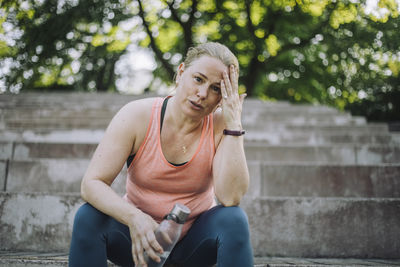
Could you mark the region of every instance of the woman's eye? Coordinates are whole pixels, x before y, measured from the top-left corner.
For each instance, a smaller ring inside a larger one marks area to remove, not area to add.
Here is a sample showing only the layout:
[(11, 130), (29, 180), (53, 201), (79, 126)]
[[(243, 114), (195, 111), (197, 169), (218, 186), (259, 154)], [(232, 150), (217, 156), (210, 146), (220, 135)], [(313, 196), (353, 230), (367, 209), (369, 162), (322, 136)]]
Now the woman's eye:
[(220, 92), (220, 87), (216, 86), (212, 86), (212, 90), (216, 92)]
[(197, 76), (194, 77), (194, 78), (196, 82), (201, 82), (202, 80), (203, 79)]

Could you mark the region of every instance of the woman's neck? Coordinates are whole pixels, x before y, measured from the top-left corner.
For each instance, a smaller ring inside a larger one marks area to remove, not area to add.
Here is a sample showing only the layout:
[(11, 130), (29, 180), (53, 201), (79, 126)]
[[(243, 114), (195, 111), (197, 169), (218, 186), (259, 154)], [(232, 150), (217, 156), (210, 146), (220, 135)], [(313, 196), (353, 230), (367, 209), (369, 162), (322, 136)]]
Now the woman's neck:
[(165, 115), (165, 120), (168, 121), (169, 126), (172, 127), (183, 134), (187, 134), (195, 131), (200, 128), (201, 128), (203, 120), (202, 118), (197, 119), (186, 116), (185, 115), (182, 111), (180, 104), (176, 101), (176, 97), (171, 97), (168, 102), (168, 103)]

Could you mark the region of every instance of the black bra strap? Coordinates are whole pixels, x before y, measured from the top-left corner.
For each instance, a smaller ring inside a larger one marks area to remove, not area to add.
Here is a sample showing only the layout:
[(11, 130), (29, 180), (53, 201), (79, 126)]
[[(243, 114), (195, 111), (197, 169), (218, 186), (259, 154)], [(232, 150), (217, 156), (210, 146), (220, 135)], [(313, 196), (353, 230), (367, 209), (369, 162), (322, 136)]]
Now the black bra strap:
[(166, 109), (168, 101), (170, 97), (167, 97), (163, 100), (163, 104), (161, 110), (160, 126), (160, 134), (161, 132), (161, 131), (164, 119)]

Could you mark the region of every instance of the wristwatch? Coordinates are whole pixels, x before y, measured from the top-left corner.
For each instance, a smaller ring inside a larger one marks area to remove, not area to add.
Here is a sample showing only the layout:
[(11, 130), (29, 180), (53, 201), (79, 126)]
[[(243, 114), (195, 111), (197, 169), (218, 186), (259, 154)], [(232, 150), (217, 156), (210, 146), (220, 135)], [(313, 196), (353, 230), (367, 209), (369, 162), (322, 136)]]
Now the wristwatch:
[(240, 136), (245, 134), (245, 130), (232, 130), (224, 129), (223, 132), (224, 136), (225, 135)]

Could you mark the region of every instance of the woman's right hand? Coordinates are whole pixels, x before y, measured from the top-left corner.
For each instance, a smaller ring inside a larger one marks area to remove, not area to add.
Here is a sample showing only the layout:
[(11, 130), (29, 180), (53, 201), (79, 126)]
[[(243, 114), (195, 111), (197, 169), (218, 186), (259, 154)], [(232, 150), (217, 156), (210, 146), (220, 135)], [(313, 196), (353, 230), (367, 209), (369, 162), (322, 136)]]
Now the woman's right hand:
[(140, 211), (141, 212), (137, 213), (131, 221), (130, 225), (128, 225), (130, 232), (132, 243), (132, 253), (135, 266), (147, 266), (145, 260), (144, 256), (144, 252), (146, 252), (148, 256), (154, 260), (154, 261), (159, 262), (160, 258), (157, 254), (162, 254), (163, 250), (157, 241), (154, 233), (158, 226), (157, 222), (150, 216)]

